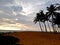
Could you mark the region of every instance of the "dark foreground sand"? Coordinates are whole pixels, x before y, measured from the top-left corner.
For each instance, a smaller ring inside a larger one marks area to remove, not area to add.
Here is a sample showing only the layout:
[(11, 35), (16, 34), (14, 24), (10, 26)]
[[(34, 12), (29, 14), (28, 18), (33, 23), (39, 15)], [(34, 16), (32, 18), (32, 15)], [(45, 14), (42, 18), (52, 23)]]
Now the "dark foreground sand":
[(7, 35), (14, 36), (20, 39), (20, 43), (19, 41), (20, 44), (29, 45), (60, 45), (60, 33), (49, 33), (45, 32), (47, 33), (43, 32), (15, 32), (17, 33), (5, 34)]

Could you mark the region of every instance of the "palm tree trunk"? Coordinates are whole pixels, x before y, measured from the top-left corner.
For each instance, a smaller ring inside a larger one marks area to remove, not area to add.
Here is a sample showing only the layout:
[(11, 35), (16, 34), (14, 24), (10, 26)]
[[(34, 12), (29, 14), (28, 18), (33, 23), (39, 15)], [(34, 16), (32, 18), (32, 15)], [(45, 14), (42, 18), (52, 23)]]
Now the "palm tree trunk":
[(41, 30), (42, 31), (43, 31), (41, 25), (40, 20), (39, 22), (39, 26)]
[(54, 32), (55, 30), (54, 29), (54, 25), (52, 21), (52, 26)]
[(54, 28), (53, 19), (53, 13), (52, 16), (52, 27), (54, 32), (55, 32)]
[(58, 24), (57, 26), (59, 27), (56, 28), (56, 32), (58, 29), (58, 33), (60, 29), (58, 28), (60, 28)]
[(44, 23), (46, 32), (47, 32), (47, 28), (45, 22)]
[(51, 31), (50, 26), (48, 21), (47, 21), (50, 32)]

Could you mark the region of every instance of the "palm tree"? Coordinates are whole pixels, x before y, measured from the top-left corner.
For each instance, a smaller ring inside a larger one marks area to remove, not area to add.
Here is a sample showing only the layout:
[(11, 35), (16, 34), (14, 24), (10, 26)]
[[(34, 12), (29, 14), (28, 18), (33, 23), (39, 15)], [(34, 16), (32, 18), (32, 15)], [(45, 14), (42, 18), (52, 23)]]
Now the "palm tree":
[(45, 13), (45, 21), (47, 21), (47, 24), (50, 31), (51, 31), (49, 21), (48, 17)]
[(45, 25), (46, 18), (45, 20), (45, 15), (41, 9), (41, 12), (36, 14), (38, 15), (36, 16), (34, 21), (35, 23), (39, 22), (39, 23), (41, 30), (42, 31), (41, 23), (40, 22), (43, 22), (44, 23), (46, 32), (47, 32), (46, 23)]
[(39, 23), (39, 25), (42, 32), (42, 29), (40, 21), (40, 17), (41, 17), (40, 13), (37, 13), (35, 19), (34, 18), (35, 25), (38, 21)]
[(40, 21), (44, 23), (45, 27), (45, 31), (47, 32), (47, 28), (45, 23), (46, 19), (46, 17), (44, 13), (43, 14), (43, 10), (41, 10), (40, 15), (41, 13), (41, 17)]
[(59, 28), (60, 22), (60, 13), (56, 12), (55, 13), (55, 17), (57, 18), (54, 18), (54, 24), (57, 24)]
[(54, 21), (53, 19), (56, 14), (55, 10), (56, 12), (56, 7), (54, 5), (50, 5), (50, 7), (47, 7), (47, 11), (49, 11), (45, 14), (48, 16), (49, 19), (52, 15), (52, 26), (54, 31), (55, 31), (54, 28), (53, 20)]
[[(46, 14), (43, 13), (42, 9), (41, 12), (37, 13), (37, 16), (36, 16), (34, 21), (35, 23), (39, 22), (40, 28), (42, 30), (41, 23), (40, 22), (43, 22), (45, 26), (45, 30), (47, 31), (46, 24), (45, 24), (45, 21), (50, 21), (52, 23), (52, 28), (55, 33), (54, 26), (56, 24), (58, 25), (58, 28), (60, 26), (60, 21), (59, 20), (60, 20), (60, 13), (55, 12), (58, 10), (60, 10), (60, 5), (59, 8), (53, 5), (50, 5), (50, 7), (47, 7), (47, 10), (48, 12), (46, 12)], [(52, 21), (50, 21), (50, 17), (52, 18)], [(49, 26), (49, 23), (48, 26)], [(51, 16), (52, 16), (52, 17)]]
[(55, 3), (57, 4), (53, 4), (57, 6), (56, 9), (59, 10), (60, 10), (60, 4), (59, 3)]
[(47, 32), (47, 28), (45, 22), (46, 21), (47, 21), (49, 29), (50, 31), (50, 28), (48, 20), (48, 16), (42, 12), (44, 11), (42, 9), (40, 13), (41, 14), (41, 18), (40, 21), (44, 23), (46, 32)]

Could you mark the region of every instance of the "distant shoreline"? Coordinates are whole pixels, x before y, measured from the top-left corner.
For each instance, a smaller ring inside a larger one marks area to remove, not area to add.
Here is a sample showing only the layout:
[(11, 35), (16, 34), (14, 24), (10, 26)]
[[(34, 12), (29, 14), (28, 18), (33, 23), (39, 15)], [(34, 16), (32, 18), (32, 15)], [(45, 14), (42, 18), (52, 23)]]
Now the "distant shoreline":
[(59, 34), (60, 32), (47, 32), (35, 31), (19, 31), (15, 30), (17, 31), (11, 30), (0, 30), (0, 33), (20, 33), (18, 32), (25, 33), (52, 33), (50, 34), (55, 33)]

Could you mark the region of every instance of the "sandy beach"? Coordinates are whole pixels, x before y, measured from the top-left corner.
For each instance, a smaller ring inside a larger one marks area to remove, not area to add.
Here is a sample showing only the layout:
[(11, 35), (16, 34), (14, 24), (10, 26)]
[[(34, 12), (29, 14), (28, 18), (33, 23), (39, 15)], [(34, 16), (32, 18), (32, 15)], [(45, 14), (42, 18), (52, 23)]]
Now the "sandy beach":
[(26, 45), (60, 45), (60, 33), (56, 33), (48, 32), (18, 32), (14, 33), (8, 34), (3, 34), (7, 36), (12, 36), (16, 37), (20, 39), (20, 43), (19, 41), (18, 43)]

